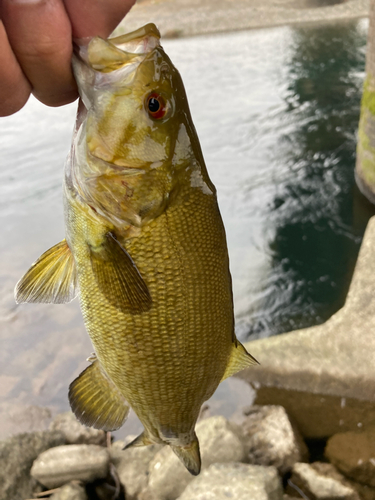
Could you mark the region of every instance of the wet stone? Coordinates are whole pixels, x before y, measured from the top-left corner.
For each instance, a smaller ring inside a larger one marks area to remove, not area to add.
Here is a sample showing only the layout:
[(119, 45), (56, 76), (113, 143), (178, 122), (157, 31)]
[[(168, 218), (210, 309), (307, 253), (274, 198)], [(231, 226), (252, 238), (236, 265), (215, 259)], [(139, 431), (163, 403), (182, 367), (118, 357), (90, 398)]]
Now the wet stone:
[(50, 426), (50, 430), (57, 430), (62, 432), (66, 439), (66, 444), (91, 444), (104, 446), (106, 443), (106, 433), (102, 430), (96, 429), (82, 425), (76, 418), (72, 412), (66, 412), (57, 415), (51, 423)]
[(375, 488), (375, 424), (361, 431), (355, 431), (336, 434), (328, 440), (325, 452), (326, 457), (345, 475), (359, 482)]
[(49, 500), (89, 500), (84, 487), (84, 486), (78, 482), (72, 482), (67, 484), (66, 484), (60, 488), (54, 493), (49, 497)]
[(246, 418), (242, 425), (242, 428), (246, 436), (246, 440), (248, 448), (248, 462), (252, 464), (263, 465), (274, 465), (282, 475), (289, 471), (296, 462), (306, 461), (308, 458), (308, 450), (299, 432), (292, 424), (285, 410), (282, 406), (269, 405), (270, 406), (254, 406), (246, 409)]
[(237, 500), (283, 500), (283, 493), (279, 476), (276, 468), (236, 463), (221, 464), (214, 464), (193, 479), (179, 498), (179, 500), (206, 500), (210, 499), (219, 500), (227, 500), (230, 498)]
[(66, 441), (64, 437), (60, 432), (54, 431), (42, 431), (17, 435), (0, 443), (0, 500), (23, 500), (26, 498), (31, 498), (35, 482), (30, 476), (30, 470), (33, 462), (39, 454), (48, 449), (62, 444)]
[(70, 445), (55, 447), (44, 452), (35, 460), (31, 470), (31, 476), (48, 488), (56, 488), (68, 482), (75, 480), (87, 482), (106, 477), (108, 472), (109, 462), (109, 454), (106, 448), (95, 445), (80, 445)]
[(163, 445), (153, 445), (142, 447), (136, 447), (123, 450), (125, 443), (124, 441), (116, 441), (109, 450), (111, 461), (115, 466), (120, 482), (125, 488), (127, 500), (131, 500), (136, 499), (138, 495), (147, 485), (149, 464), (154, 457), (156, 453), (162, 449)]
[[(202, 461), (202, 471), (213, 463), (232, 462), (240, 462), (246, 460), (246, 450), (243, 433), (240, 427), (230, 422), (221, 416), (216, 416), (200, 421), (196, 427), (196, 431), (200, 444), (200, 449)], [(179, 496), (194, 477), (185, 468), (170, 447), (166, 446), (158, 452), (150, 464), (149, 473), (149, 480), (147, 488), (143, 491), (141, 496), (142, 500), (153, 498), (168, 500), (175, 500)]]
[(311, 500), (360, 500), (359, 495), (336, 469), (333, 465), (325, 463), (316, 462), (312, 464), (302, 463), (297, 463), (293, 466), (291, 478), (288, 481), (288, 486), (286, 491), (288, 494), (297, 496), (300, 490), (305, 496)]

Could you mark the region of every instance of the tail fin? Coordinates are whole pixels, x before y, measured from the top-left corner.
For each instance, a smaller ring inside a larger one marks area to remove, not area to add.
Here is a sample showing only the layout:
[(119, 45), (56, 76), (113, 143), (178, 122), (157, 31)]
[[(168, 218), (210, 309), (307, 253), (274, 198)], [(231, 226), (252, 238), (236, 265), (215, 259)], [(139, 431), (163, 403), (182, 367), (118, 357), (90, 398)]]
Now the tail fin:
[(183, 464), (192, 475), (199, 475), (201, 468), (201, 459), (199, 447), (199, 443), (197, 438), (195, 435), (194, 441), (187, 446), (176, 446), (170, 445), (174, 453), (176, 454)]

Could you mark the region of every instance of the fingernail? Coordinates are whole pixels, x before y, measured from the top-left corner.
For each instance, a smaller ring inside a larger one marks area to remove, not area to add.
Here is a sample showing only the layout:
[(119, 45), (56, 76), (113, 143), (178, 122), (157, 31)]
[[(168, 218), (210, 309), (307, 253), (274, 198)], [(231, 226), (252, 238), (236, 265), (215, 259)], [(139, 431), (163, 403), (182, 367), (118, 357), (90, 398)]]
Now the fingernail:
[(18, 4), (31, 4), (46, 3), (46, 0), (8, 0), (9, 3)]

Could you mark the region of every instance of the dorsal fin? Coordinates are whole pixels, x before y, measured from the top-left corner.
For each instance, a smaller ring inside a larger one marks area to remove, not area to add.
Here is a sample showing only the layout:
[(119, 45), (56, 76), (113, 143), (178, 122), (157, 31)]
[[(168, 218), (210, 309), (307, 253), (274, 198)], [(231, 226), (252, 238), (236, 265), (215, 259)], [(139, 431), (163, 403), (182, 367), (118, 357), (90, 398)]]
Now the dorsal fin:
[(248, 353), (244, 346), (237, 340), (237, 344), (232, 344), (232, 349), (229, 361), (226, 370), (222, 379), (222, 381), (227, 378), (244, 369), (260, 363), (249, 353)]
[(112, 233), (108, 232), (105, 236), (103, 243), (97, 247), (90, 247), (92, 270), (100, 290), (110, 303), (119, 310), (135, 314), (149, 310), (152, 304), (152, 300), (147, 286), (131, 257), (127, 252), (120, 244)]
[(36, 303), (68, 303), (76, 297), (77, 293), (77, 274), (74, 259), (66, 240), (64, 239), (44, 253), (30, 268), (24, 276), (20, 279), (15, 288), (15, 299), (17, 303), (31, 302)]
[(70, 384), (69, 391), (69, 401), (73, 412), (82, 424), (107, 431), (112, 431), (121, 427), (126, 419), (130, 408), (121, 392), (104, 372), (100, 365), (99, 361), (95, 361), (90, 365)]

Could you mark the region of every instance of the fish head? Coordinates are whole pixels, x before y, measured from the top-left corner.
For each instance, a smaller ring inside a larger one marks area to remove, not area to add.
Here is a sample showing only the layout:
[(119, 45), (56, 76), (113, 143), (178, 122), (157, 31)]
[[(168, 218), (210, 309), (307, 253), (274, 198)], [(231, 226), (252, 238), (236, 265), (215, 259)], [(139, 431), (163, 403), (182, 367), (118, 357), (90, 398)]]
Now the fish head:
[[(177, 141), (182, 128), (186, 131), (191, 121), (186, 95), (180, 75), (160, 45), (160, 34), (154, 24), (148, 24), (135, 32), (107, 40), (98, 37), (92, 38), (88, 43), (77, 47), (73, 62), (73, 66), (81, 97), (87, 111), (86, 136), (88, 152), (93, 157), (119, 167), (145, 169), (170, 166), (174, 155)], [(191, 156), (190, 142), (185, 139), (186, 155)]]

